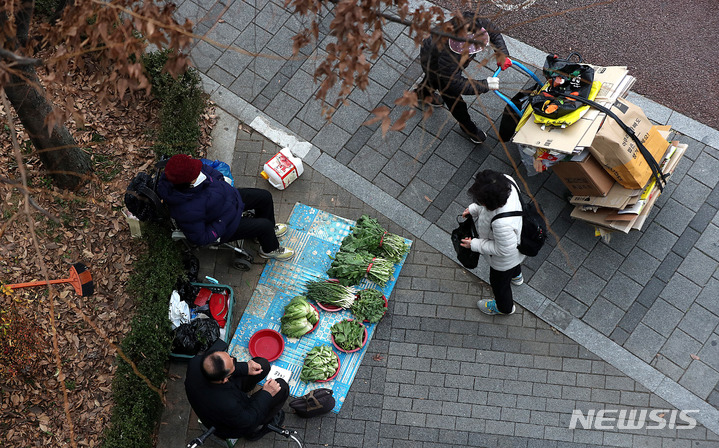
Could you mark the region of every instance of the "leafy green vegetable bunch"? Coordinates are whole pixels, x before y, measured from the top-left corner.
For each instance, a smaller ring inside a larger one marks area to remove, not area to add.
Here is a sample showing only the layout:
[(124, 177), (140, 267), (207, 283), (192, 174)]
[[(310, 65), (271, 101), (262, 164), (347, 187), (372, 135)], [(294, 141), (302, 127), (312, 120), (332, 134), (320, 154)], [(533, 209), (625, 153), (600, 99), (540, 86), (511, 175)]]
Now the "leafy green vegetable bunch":
[(298, 338), (312, 330), (312, 329), (319, 319), (319, 314), (309, 303), (304, 296), (296, 296), (285, 306), (283, 315), (280, 320), (281, 324), (280, 332), (289, 337)]
[(364, 289), (358, 292), (357, 297), (351, 308), (351, 311), (358, 320), (366, 320), (370, 323), (376, 323), (380, 321), (386, 312), (385, 302), (383, 294), (379, 291), (375, 289)]
[(366, 215), (362, 215), (357, 221), (355, 226), (350, 234), (343, 239), (340, 250), (347, 252), (367, 251), (375, 255), (389, 260), (395, 263), (399, 262), (409, 250), (409, 245), (406, 243), (404, 238), (388, 232), (381, 226), (377, 220)]
[(339, 283), (323, 281), (311, 281), (306, 284), (307, 290), (306, 297), (319, 303), (330, 305), (338, 306), (345, 309), (349, 309), (354, 301), (356, 296), (356, 291), (355, 289)]
[(386, 259), (380, 257), (376, 257), (367, 251), (347, 252), (340, 250), (336, 255), (327, 273), (331, 278), (336, 278), (344, 285), (357, 285), (365, 276), (370, 280), (382, 286), (384, 286), (391, 277), (394, 271), (394, 263)]
[(331, 328), (331, 333), (334, 338), (334, 342), (342, 349), (348, 351), (354, 350), (362, 347), (364, 338), (364, 326), (357, 320), (348, 319), (335, 323)]
[(307, 354), (304, 360), (302, 369), (300, 373), (300, 380), (305, 382), (321, 380), (325, 380), (335, 374), (339, 367), (339, 361), (337, 356), (329, 345), (320, 345), (312, 348)]

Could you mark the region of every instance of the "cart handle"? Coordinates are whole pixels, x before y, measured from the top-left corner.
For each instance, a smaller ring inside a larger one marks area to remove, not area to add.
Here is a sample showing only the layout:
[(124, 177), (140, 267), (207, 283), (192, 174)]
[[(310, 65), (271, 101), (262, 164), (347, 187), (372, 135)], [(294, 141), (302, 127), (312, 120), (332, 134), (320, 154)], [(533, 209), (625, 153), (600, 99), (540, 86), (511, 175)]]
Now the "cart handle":
[[(535, 80), (537, 84), (541, 85), (544, 83), (537, 76), (524, 65), (517, 61), (512, 60), (512, 66), (516, 67)], [(498, 90), (495, 90), (494, 93), (502, 99), (505, 103), (511, 107), (518, 116), (522, 116), (522, 112), (512, 101), (512, 100)], [(494, 73), (493, 72), (493, 77), (497, 77), (502, 70), (498, 67)]]
[[(524, 72), (529, 76), (533, 78), (538, 84), (542, 85), (544, 84), (539, 77), (526, 67), (525, 65), (518, 61), (512, 60), (512, 66), (517, 68)], [(497, 77), (502, 70), (498, 67), (494, 73), (493, 72), (493, 77)]]

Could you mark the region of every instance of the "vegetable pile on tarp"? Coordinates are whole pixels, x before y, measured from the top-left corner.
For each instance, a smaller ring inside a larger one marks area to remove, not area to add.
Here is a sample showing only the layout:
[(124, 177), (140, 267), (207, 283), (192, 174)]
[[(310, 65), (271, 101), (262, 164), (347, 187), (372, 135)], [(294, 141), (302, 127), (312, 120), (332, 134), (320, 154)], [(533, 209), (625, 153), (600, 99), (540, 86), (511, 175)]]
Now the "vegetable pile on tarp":
[(376, 257), (367, 251), (347, 252), (340, 250), (336, 255), (327, 273), (332, 278), (338, 279), (341, 284), (349, 286), (358, 284), (365, 276), (371, 281), (383, 286), (389, 281), (394, 271), (394, 263), (386, 259), (380, 257)]
[(320, 281), (311, 281), (306, 284), (307, 290), (306, 297), (318, 303), (337, 306), (345, 309), (349, 309), (355, 300), (356, 294), (356, 289), (334, 282)]
[(305, 382), (321, 380), (325, 380), (333, 376), (337, 371), (339, 367), (339, 361), (337, 356), (329, 345), (320, 345), (312, 348), (307, 354), (304, 360), (302, 369), (300, 373), (300, 380)]
[(281, 318), (281, 327), (280, 332), (289, 337), (298, 338), (311, 331), (319, 319), (319, 314), (309, 303), (304, 296), (296, 296), (284, 307), (284, 314)]
[(346, 319), (335, 323), (331, 328), (331, 333), (334, 339), (335, 344), (345, 351), (350, 351), (363, 347), (365, 330), (363, 325), (357, 320)]
[(409, 246), (403, 237), (388, 232), (381, 226), (377, 220), (366, 215), (362, 215), (357, 221), (351, 233), (343, 239), (341, 246), (340, 251), (353, 252), (366, 251), (395, 263), (399, 262), (409, 250)]
[(358, 320), (366, 320), (370, 323), (376, 323), (380, 321), (384, 315), (387, 309), (386, 306), (384, 296), (381, 292), (375, 289), (364, 289), (358, 292), (357, 297), (351, 308), (351, 311)]

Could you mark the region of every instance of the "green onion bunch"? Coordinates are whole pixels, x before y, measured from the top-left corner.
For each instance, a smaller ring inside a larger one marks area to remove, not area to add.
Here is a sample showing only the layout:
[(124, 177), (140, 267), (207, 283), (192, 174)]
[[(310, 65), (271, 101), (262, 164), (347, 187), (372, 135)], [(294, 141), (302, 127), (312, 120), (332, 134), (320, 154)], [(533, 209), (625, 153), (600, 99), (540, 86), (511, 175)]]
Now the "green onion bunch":
[(306, 297), (318, 303), (337, 306), (348, 310), (352, 305), (356, 297), (356, 291), (355, 289), (339, 283), (326, 281), (311, 281), (306, 284), (307, 290)]

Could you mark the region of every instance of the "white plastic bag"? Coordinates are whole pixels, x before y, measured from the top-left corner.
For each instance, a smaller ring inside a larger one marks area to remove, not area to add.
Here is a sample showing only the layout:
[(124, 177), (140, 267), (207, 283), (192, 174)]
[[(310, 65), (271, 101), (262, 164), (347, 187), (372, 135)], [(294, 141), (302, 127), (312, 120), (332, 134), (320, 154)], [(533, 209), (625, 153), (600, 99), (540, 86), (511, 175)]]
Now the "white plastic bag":
[(180, 295), (177, 291), (173, 291), (171, 297), (169, 308), (169, 318), (173, 325), (173, 329), (179, 327), (181, 324), (190, 322), (190, 312), (189, 305), (185, 302), (180, 299)]

